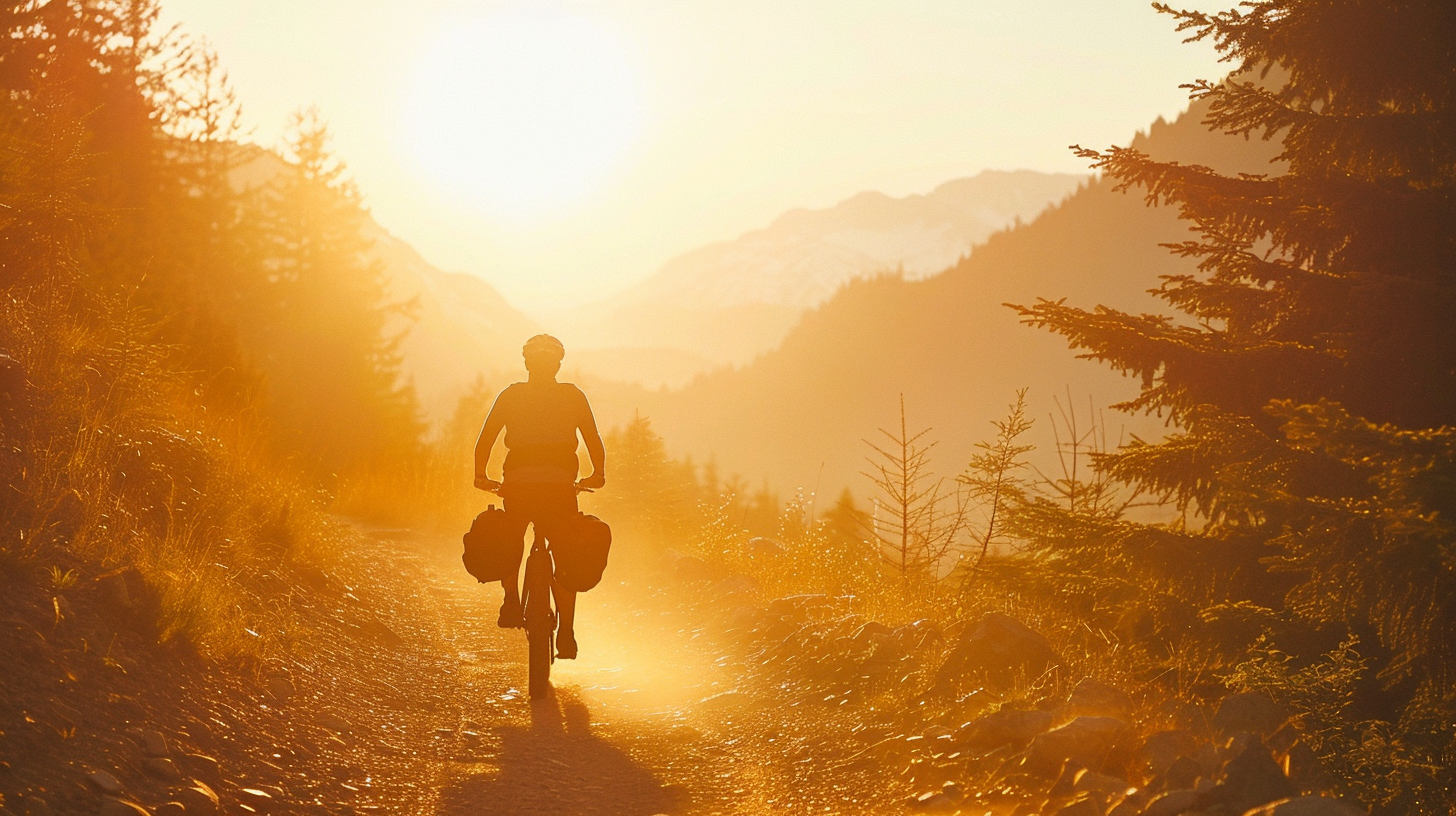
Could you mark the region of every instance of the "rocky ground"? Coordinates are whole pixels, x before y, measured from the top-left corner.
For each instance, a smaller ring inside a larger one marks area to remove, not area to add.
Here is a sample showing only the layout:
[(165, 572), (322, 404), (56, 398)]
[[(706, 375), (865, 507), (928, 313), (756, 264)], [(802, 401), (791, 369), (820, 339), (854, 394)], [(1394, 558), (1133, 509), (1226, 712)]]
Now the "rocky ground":
[[(8, 575), (0, 607), (0, 784), (4, 812), (22, 814), (354, 813), (545, 814), (968, 813), (1175, 816), (1180, 813), (1237, 814), (1332, 787), (1283, 711), (1258, 695), (1231, 696), (1216, 707), (1148, 701), (1092, 679), (1064, 697), (1012, 699), (993, 690), (998, 671), (1025, 674), (1057, 661), (1047, 641), (1011, 618), (996, 615), (951, 632), (923, 622), (893, 628), (855, 616), (847, 600), (821, 597), (765, 598), (751, 578), (717, 573), (699, 559), (671, 554), (661, 561), (624, 563), (580, 603), (581, 660), (555, 664), (556, 697), (534, 705), (525, 698), (524, 637), (493, 626), (499, 590), (478, 585), (460, 569), (454, 542), (378, 530), (360, 536), (349, 562), (330, 572), (306, 571), (271, 576), (300, 586), (292, 610), (298, 648), (258, 671), (205, 662), (183, 649), (156, 647), (144, 588), (126, 573), (86, 577), (61, 594), (37, 580)], [(1274, 807), (1282, 816), (1359, 813), (1332, 798), (1305, 798)]]

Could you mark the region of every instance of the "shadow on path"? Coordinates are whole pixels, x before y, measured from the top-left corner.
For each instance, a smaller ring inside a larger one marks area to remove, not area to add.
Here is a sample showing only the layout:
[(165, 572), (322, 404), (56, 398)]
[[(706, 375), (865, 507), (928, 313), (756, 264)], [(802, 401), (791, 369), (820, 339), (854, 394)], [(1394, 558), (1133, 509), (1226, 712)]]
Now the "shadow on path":
[(549, 699), (532, 703), (530, 728), (502, 727), (497, 733), (501, 741), (498, 771), (478, 774), (459, 781), (442, 790), (438, 813), (444, 816), (479, 816), (487, 814), (610, 814), (617, 816), (646, 816), (679, 811), (685, 803), (677, 791), (663, 788), (653, 776), (623, 752), (589, 733), (590, 715), (586, 704), (571, 690), (558, 689)]

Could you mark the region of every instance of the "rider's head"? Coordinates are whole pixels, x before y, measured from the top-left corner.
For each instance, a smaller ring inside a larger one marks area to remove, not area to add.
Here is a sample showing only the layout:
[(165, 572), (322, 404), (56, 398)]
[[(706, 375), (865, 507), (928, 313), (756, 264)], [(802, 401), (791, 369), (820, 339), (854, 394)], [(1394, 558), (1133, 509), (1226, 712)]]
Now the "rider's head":
[(554, 377), (559, 370), (564, 356), (564, 345), (557, 339), (545, 333), (530, 338), (523, 347), (523, 356), (528, 373), (537, 376)]

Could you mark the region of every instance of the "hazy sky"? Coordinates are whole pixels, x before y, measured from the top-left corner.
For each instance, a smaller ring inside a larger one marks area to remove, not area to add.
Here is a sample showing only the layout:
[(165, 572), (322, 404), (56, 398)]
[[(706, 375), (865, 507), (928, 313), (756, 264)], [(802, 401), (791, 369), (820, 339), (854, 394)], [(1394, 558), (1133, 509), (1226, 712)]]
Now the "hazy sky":
[(524, 309), (579, 304), (610, 294), (650, 274), (674, 254), (763, 225), (787, 208), (826, 206), (864, 189), (907, 195), (983, 169), (1085, 170), (1066, 145), (1123, 143), (1158, 116), (1174, 116), (1187, 102), (1179, 83), (1222, 73), (1208, 44), (1182, 44), (1170, 21), (1142, 0), (980, 2), (976, 0), (657, 0), (581, 2), (464, 2), (460, 0), (163, 0), (165, 18), (211, 41), (228, 69), (253, 140), (276, 146), (289, 111), (316, 103), (334, 128), (335, 143), (379, 221), (441, 267), (481, 275)]

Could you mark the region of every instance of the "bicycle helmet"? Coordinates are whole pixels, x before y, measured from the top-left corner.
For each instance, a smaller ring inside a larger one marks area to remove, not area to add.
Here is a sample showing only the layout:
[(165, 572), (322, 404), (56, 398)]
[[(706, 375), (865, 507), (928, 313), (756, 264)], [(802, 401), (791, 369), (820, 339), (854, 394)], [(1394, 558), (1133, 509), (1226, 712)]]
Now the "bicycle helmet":
[(541, 334), (528, 339), (523, 348), (523, 355), (533, 355), (537, 354), (554, 357), (557, 362), (561, 361), (565, 355), (564, 345), (556, 338), (547, 334)]

